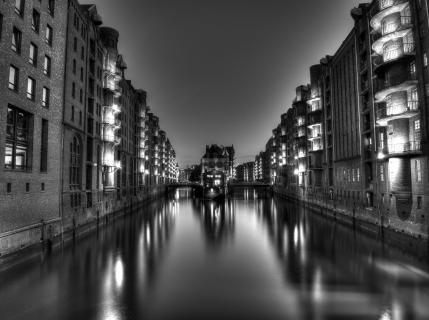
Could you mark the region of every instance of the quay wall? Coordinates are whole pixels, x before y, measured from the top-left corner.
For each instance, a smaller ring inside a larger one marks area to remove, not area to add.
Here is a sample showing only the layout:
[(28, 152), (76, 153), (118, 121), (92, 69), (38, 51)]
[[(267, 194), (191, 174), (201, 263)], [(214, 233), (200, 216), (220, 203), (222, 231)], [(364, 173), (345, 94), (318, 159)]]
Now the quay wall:
[(347, 225), (357, 230), (372, 236), (382, 242), (398, 247), (406, 253), (425, 260), (429, 255), (429, 230), (422, 230), (420, 225), (413, 226), (408, 223), (402, 225), (398, 224), (395, 220), (391, 221), (387, 215), (382, 210), (375, 208), (366, 208), (351, 202), (338, 202), (325, 197), (292, 192), (283, 187), (275, 186), (273, 189), (275, 196), (293, 201), (298, 202), (316, 214), (332, 219), (339, 223)]
[(7, 264), (11, 261), (18, 260), (20, 255), (24, 259), (32, 256), (32, 253), (40, 254), (40, 249), (52, 247), (82, 236), (93, 231), (96, 227), (106, 223), (111, 220), (133, 212), (140, 208), (151, 201), (164, 197), (166, 192), (166, 185), (156, 185), (158, 186), (147, 187), (135, 196), (126, 199), (114, 201), (107, 196), (103, 200), (100, 205), (93, 208), (78, 210), (72, 216), (68, 215), (64, 215), (50, 220), (42, 220), (38, 223), (33, 224), (6, 232), (0, 233), (0, 270), (3, 265)]

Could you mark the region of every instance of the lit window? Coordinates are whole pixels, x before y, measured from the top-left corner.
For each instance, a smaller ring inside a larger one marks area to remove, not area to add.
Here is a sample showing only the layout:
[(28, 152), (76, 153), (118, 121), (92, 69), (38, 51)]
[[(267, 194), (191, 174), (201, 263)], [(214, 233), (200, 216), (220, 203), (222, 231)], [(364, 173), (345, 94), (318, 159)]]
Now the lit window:
[(51, 58), (47, 56), (45, 56), (44, 61), (44, 70), (43, 70), (45, 75), (49, 77), (50, 77), (51, 73)]
[(14, 9), (17, 14), (22, 17), (24, 12), (24, 8), (25, 2), (24, 0), (15, 0), (15, 7)]
[(385, 181), (384, 170), (384, 166), (382, 165), (380, 165), (380, 172), (379, 170), (380, 174), (380, 181), (383, 182)]
[(427, 67), (428, 63), (427, 53), (425, 52), (423, 55), (423, 61), (424, 67)]
[(420, 160), (415, 160), (415, 168), (416, 180), (417, 182), (421, 182), (422, 181), (422, 177), (421, 162)]
[(29, 63), (33, 65), (33, 66), (37, 66), (37, 61), (38, 49), (36, 45), (32, 43), (30, 43), (29, 56)]
[(30, 77), (29, 76), (27, 83), (27, 98), (30, 100), (34, 101), (35, 99), (35, 87), (36, 83), (34, 79)]
[(29, 169), (29, 153), (30, 147), (29, 143), (30, 141), (29, 136), (30, 114), (29, 114), (14, 107), (9, 106), (7, 112), (6, 144), (5, 149), (5, 168), (9, 169), (24, 170)]
[(46, 29), (45, 40), (48, 45), (52, 46), (53, 34), (53, 30), (51, 26), (50, 28), (49, 24)]
[(9, 77), (9, 83), (8, 85), (9, 89), (16, 91), (18, 91), (19, 73), (19, 69), (13, 66), (10, 66)]
[(50, 90), (48, 88), (44, 87), (43, 86), (42, 97), (42, 106), (46, 108), (49, 108), (50, 104)]

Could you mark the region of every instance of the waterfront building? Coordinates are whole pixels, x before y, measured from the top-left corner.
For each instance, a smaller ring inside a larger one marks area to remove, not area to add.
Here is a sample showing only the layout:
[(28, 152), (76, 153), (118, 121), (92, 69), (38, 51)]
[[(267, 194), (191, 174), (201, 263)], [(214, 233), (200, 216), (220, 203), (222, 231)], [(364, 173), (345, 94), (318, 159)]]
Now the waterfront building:
[[(381, 223), (392, 230), (427, 237), (429, 198), (429, 177), (427, 114), (429, 80), (427, 56), (429, 46), (428, 1), (378, 0), (360, 5), (351, 11), (355, 24), (334, 55), (321, 59), (320, 63), (310, 68), (310, 85), (298, 87), (296, 97), (291, 108), (282, 116), (280, 124), (265, 147), (270, 157), (270, 181), (275, 183), (285, 194), (307, 201), (322, 201), (327, 205), (357, 214), (374, 223)], [(274, 149), (277, 143), (281, 144), (280, 149)]]
[(1, 89), (0, 138), (0, 204), (0, 255), (40, 241), (48, 240), (69, 230), (75, 232), (81, 227), (162, 192), (162, 184), (177, 181), (178, 169), (175, 152), (165, 133), (159, 138), (159, 119), (151, 113), (146, 103), (146, 92), (134, 88), (132, 84), (125, 76), (126, 64), (118, 49), (119, 33), (114, 29), (102, 26), (102, 20), (95, 5), (80, 5), (77, 0), (57, 1), (33, 1), (17, 0), (0, 3), (0, 49), (2, 53), (0, 64), (4, 81)]
[(50, 236), (60, 230), (61, 206), (60, 188), (61, 176), (62, 121), (63, 117), (62, 112), (65, 70), (64, 66), (67, 11), (67, 1), (30, 1), (0, 1), (0, 75), (0, 166), (0, 254), (23, 247), (29, 242), (35, 242)]
[(201, 160), (201, 167), (202, 165), (201, 173), (201, 177), (203, 177), (204, 173), (210, 171), (215, 171), (222, 172), (225, 176), (226, 183), (227, 182), (233, 181), (235, 172), (234, 165), (234, 156), (235, 154), (234, 147), (232, 146), (227, 147), (215, 145), (206, 145), (206, 151)]
[(255, 163), (253, 162), (247, 162), (242, 164), (241, 164), (236, 167), (236, 181), (239, 182), (254, 182), (254, 169)]

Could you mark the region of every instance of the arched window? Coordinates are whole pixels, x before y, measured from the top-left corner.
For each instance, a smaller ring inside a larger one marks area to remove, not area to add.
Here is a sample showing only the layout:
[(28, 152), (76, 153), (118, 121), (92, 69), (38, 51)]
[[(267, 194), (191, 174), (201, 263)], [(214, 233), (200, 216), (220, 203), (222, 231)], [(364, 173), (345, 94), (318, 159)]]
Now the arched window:
[(74, 137), (70, 146), (70, 188), (73, 189), (79, 189), (80, 187), (81, 165), (81, 146), (78, 138)]

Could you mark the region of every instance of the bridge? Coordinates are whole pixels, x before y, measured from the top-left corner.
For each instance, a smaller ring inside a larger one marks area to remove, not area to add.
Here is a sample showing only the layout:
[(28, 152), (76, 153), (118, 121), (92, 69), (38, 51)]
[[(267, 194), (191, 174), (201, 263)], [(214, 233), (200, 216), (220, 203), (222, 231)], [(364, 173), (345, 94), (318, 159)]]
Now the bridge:
[[(271, 185), (267, 183), (253, 182), (235, 182), (233, 183), (229, 183), (227, 187), (228, 194), (231, 194), (238, 189), (248, 188), (256, 190), (262, 192), (266, 195), (271, 195), (273, 190)], [(181, 183), (173, 183), (166, 185), (166, 194), (170, 194), (174, 192), (178, 189), (185, 188), (190, 188), (194, 192), (195, 196), (202, 196), (204, 191), (204, 187), (199, 183), (183, 182)]]
[(184, 182), (180, 182), (176, 183), (166, 184), (166, 194), (169, 194), (176, 191), (178, 189), (185, 188), (189, 188), (197, 195), (198, 195), (202, 194), (203, 190), (203, 186), (202, 185), (198, 183)]
[(256, 190), (259, 192), (263, 192), (265, 196), (271, 195), (273, 190), (271, 185), (267, 183), (255, 182), (236, 182), (228, 184), (228, 194), (232, 194), (235, 190), (240, 189), (248, 188)]

